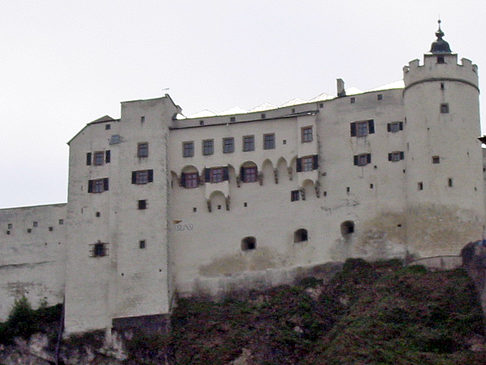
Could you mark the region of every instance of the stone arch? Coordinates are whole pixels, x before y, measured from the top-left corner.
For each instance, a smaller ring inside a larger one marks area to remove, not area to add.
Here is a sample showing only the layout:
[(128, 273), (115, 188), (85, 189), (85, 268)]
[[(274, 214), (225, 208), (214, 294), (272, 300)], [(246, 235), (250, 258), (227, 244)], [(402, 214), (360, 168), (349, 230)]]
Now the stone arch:
[(260, 172), (256, 163), (250, 160), (243, 162), (240, 166), (239, 172), (239, 176), (240, 182), (245, 183), (255, 182), (259, 181), (259, 174)]
[(278, 176), (278, 180), (282, 180), (282, 179), (287, 177), (288, 175), (288, 166), (287, 162), (285, 158), (281, 157), (278, 161), (277, 164), (277, 168), (276, 168)]
[(313, 181), (309, 179), (306, 179), (302, 184), (302, 189), (304, 200), (310, 199), (315, 193), (315, 186)]
[(269, 182), (274, 181), (275, 177), (275, 170), (273, 164), (270, 159), (266, 159), (262, 164), (261, 170), (261, 174), (262, 174), (265, 181)]
[(234, 165), (228, 164), (228, 171), (229, 183), (231, 187), (236, 187), (238, 182), (239, 175), (239, 171), (233, 166)]
[(290, 161), (289, 165), (287, 169), (289, 177), (289, 179), (291, 179), (292, 180), (295, 174), (296, 170), (297, 160), (297, 156), (294, 156)]
[(177, 173), (175, 171), (171, 170), (170, 173), (170, 185), (173, 189), (179, 186), (179, 179)]
[(308, 241), (309, 237), (307, 229), (303, 228), (300, 228), (294, 232), (294, 243), (297, 243), (304, 242)]
[(226, 205), (227, 207), (227, 199), (222, 191), (218, 190), (212, 192), (209, 198), (208, 203), (208, 207), (210, 211), (214, 211), (215, 212), (219, 210), (227, 210)]

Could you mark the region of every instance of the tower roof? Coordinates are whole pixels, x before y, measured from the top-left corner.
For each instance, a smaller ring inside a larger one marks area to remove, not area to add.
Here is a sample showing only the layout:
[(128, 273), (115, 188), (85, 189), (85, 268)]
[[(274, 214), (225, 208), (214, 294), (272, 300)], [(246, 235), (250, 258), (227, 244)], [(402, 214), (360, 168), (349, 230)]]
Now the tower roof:
[(440, 26), (441, 22), (440, 18), (438, 21), (439, 26), (438, 31), (434, 34), (438, 37), (436, 41), (432, 43), (430, 52), (433, 54), (450, 54), (451, 50), (448, 43), (444, 40), (441, 38), (444, 36), (444, 32), (442, 31)]

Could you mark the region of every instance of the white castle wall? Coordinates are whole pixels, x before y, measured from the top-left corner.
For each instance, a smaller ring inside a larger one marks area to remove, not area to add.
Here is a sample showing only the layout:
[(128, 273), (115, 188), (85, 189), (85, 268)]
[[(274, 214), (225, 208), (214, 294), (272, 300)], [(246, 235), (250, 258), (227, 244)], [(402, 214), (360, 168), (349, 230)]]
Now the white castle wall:
[(6, 209), (0, 209), (0, 321), (5, 320), (13, 306), (15, 300), (25, 296), (35, 308), (44, 302), (50, 305), (62, 302), (64, 294), (64, 279), (66, 248), (66, 204), (51, 205)]
[[(483, 158), (479, 141), (479, 111), (476, 66), (464, 58), (459, 65), (455, 54), (445, 54), (445, 63), (439, 64), (435, 55), (426, 55), (422, 66), (417, 59), (404, 68), (405, 88), (377, 91), (244, 114), (178, 120), (174, 117), (181, 109), (167, 96), (158, 99), (124, 102), (119, 121), (106, 116), (89, 124), (70, 141), (68, 205), (26, 208), (0, 211), (2, 231), (8, 223), (25, 230), (35, 212), (48, 222), (61, 213), (66, 223), (52, 232), (2, 235), (3, 271), (0, 290), (10, 299), (1, 302), (1, 314), (6, 313), (15, 296), (25, 293), (34, 301), (45, 295), (50, 302), (60, 301), (65, 284), (66, 308), (65, 326), (68, 333), (112, 327), (113, 322), (140, 316), (155, 316), (170, 312), (174, 294), (189, 295), (203, 292), (215, 295), (242, 285), (256, 287), (292, 281), (311, 267), (352, 257), (379, 258), (457, 254), (465, 243), (479, 239), (483, 232), (485, 209)], [(229, 180), (216, 183), (203, 181), (194, 189), (181, 186), (181, 174), (195, 170), (203, 178), (205, 168), (226, 167)], [(374, 132), (364, 136), (351, 136), (351, 123), (373, 120)], [(318, 168), (303, 172), (297, 172), (297, 160), (307, 156), (318, 156)], [(254, 182), (242, 182), (240, 168), (249, 164), (257, 165), (258, 179)], [(132, 183), (133, 171), (152, 170), (154, 180), (144, 184)], [(89, 192), (89, 180), (108, 179), (107, 190), (99, 193)], [(105, 158), (100, 165), (87, 164), (87, 153), (101, 152)], [(214, 153), (205, 157), (202, 152), (202, 142), (207, 139), (214, 140)], [(263, 149), (264, 134), (275, 133), (275, 149)], [(233, 153), (223, 153), (222, 140), (233, 136), (235, 144)], [(254, 135), (254, 151), (243, 151), (243, 136)], [(194, 157), (183, 157), (183, 142), (194, 142)], [(372, 160), (364, 166), (355, 166), (355, 155), (369, 154)], [(256, 238), (256, 249), (242, 250), (242, 241), (246, 237)], [(148, 157), (137, 156), (138, 143), (148, 143)], [(312, 127), (312, 141), (301, 141), (304, 127)], [(354, 232), (343, 233), (343, 222), (354, 222)], [(387, 128), (391, 122), (401, 122), (402, 129), (393, 132)], [(295, 240), (295, 232), (306, 229), (307, 239)], [(97, 256), (93, 250), (96, 243), (103, 243), (103, 254)], [(55, 251), (46, 239), (60, 236)], [(391, 162), (388, 155), (397, 152), (401, 158)], [(299, 199), (292, 202), (291, 191), (297, 191)], [(441, 112), (440, 104), (448, 104), (448, 113)], [(146, 209), (139, 209), (139, 200), (146, 201)], [(21, 278), (17, 286), (13, 274)]]

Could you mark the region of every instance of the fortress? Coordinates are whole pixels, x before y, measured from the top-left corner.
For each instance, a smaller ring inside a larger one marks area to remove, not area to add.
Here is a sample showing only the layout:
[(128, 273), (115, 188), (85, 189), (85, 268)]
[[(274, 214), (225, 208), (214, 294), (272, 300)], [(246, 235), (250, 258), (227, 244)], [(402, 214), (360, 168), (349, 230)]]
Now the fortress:
[(347, 96), (343, 81), (338, 80), (337, 97), (322, 95), (310, 101), (242, 113), (184, 118), (181, 109), (168, 95), (157, 99), (122, 102), (120, 120), (106, 116), (90, 123), (70, 140), (68, 203), (0, 210), (0, 321), (5, 319), (16, 298), (24, 295), (35, 305), (44, 300), (51, 304), (65, 302), (65, 330), (70, 333), (121, 326), (140, 319), (153, 323), (171, 311), (175, 295), (183, 296), (204, 292), (215, 296), (236, 287), (256, 287), (290, 282), (298, 270), (351, 257), (380, 258), (458, 254), (465, 244), (482, 238), (485, 219), (484, 171), (480, 135), (478, 74), (477, 65), (452, 53), (439, 27), (436, 40), (422, 62), (414, 60), (403, 68), (403, 84)]

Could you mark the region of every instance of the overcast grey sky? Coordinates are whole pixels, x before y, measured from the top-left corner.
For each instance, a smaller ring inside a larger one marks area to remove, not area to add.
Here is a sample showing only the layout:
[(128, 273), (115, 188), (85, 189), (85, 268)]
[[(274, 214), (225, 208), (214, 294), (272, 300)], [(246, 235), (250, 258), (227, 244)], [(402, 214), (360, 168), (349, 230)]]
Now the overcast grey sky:
[[(0, 207), (66, 202), (68, 153), (66, 142), (87, 123), (106, 114), (118, 119), (121, 101), (158, 97), (168, 93), (187, 115), (206, 109), (218, 112), (237, 106), (247, 109), (265, 102), (279, 105), (295, 97), (309, 99), (323, 92), (335, 95), (335, 78), (343, 78), (348, 86), (365, 90), (401, 79), (403, 65), (429, 51), (440, 14), (445, 37), (455, 52), (479, 65), (481, 87), (486, 81), (481, 75), (486, 66), (486, 48), (483, 36), (486, 5), (483, 1), (425, 1), (387, 1), (225, 0), (214, 1), (98, 0), (3, 0), (0, 4), (1, 55), (0, 60), (0, 152), (1, 156)], [(484, 108), (486, 104), (483, 94), (480, 99)]]

